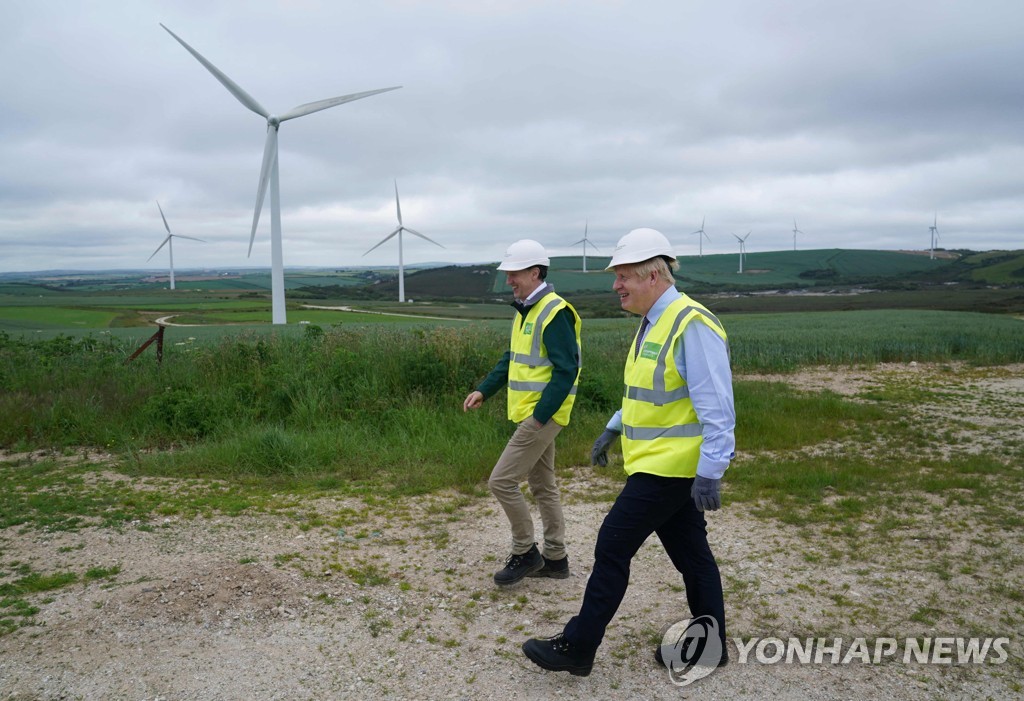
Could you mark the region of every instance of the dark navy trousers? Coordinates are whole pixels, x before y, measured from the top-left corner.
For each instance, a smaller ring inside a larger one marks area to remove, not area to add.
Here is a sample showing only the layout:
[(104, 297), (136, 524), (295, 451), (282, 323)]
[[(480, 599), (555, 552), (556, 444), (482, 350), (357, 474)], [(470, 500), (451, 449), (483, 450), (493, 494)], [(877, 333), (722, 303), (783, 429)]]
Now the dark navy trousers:
[[(675, 567), (682, 575), (691, 616), (711, 615), (717, 622), (724, 649), (725, 639), (724, 603), (720, 572), (707, 540), (706, 522), (703, 513), (697, 509), (690, 494), (693, 478), (673, 478), (635, 472), (628, 477), (625, 486), (605, 518), (597, 538), (594, 567), (588, 581), (580, 611), (565, 626), (563, 634), (569, 642), (584, 649), (597, 649), (626, 592), (632, 558), (652, 533), (657, 533)], [(688, 617), (682, 614), (671, 623)]]

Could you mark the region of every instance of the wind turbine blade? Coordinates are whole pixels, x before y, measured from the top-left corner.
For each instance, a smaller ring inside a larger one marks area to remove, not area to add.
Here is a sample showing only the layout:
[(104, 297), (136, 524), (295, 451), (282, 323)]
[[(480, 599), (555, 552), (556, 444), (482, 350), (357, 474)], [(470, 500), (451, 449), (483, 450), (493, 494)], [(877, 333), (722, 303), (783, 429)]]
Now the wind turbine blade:
[(259, 181), (248, 254), (250, 256), (269, 180), (273, 164), (277, 156), (277, 128), (267, 125), (267, 137)]
[(585, 243), (589, 243), (586, 238), (584, 238), (580, 240), (569, 245), (573, 246), (578, 245), (582, 243), (585, 245), (587, 244)]
[(158, 210), (159, 210), (166, 230), (169, 235), (172, 233), (167, 222), (166, 218), (163, 213), (158, 201), (157, 202), (158, 206)]
[(153, 258), (163, 247), (165, 245), (170, 241), (171, 235), (169, 234), (158, 247), (154, 252), (147, 260), (147, 262)]
[(262, 105), (227, 76), (183, 40), (161, 23), (160, 25), (191, 54), (226, 88), (247, 108), (265, 118), (269, 118), (270, 114)]
[(584, 246), (586, 249), (586, 245), (590, 245), (592, 249), (598, 252), (600, 252), (597, 246), (587, 241)]
[(327, 99), (298, 106), (290, 110), (279, 117), (281, 122), (303, 116), (338, 105), (368, 97), (385, 92), (401, 88), (403, 86), (396, 86), (387, 88), (351, 94)]
[(363, 254), (364, 256), (371, 252), (392, 238), (399, 233), (402, 229), (402, 227), (398, 227), (390, 234), (382, 240), (377, 244)]
[(399, 195), (397, 187), (397, 181), (395, 181), (396, 206), (397, 217), (400, 228), (403, 225), (402, 218), (400, 207)]
[(419, 232), (404, 226), (404, 230), (415, 235), (436, 245), (442, 248), (446, 248), (444, 246), (429, 238)]
[(172, 234), (173, 237), (178, 238), (183, 238), (196, 241), (205, 242), (207, 242), (205, 240), (194, 237), (183, 235)]

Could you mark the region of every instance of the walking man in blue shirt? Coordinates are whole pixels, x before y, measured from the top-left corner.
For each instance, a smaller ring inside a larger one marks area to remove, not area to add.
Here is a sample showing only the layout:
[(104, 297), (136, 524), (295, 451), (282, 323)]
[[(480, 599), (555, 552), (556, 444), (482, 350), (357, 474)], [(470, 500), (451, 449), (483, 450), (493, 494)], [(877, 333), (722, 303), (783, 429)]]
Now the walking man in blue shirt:
[[(620, 435), (627, 481), (600, 528), (595, 549), (595, 560), (580, 610), (553, 639), (531, 639), (522, 644), (525, 655), (542, 668), (585, 677), (591, 672), (595, 654), (625, 594), (632, 558), (652, 532), (657, 534), (677, 570), (681, 572), (692, 617), (707, 617), (716, 638), (714, 666), (726, 664), (724, 605), (720, 572), (708, 544), (704, 512), (720, 508), (719, 482), (734, 455), (735, 416), (727, 339), (723, 326), (709, 310), (675, 289), (672, 270), (679, 268), (672, 247), (661, 233), (652, 229), (635, 229), (620, 239), (609, 266), (616, 276), (613, 286), (623, 309), (644, 317), (625, 362), (623, 404), (592, 447), (593, 464), (607, 465), (607, 448)], [(664, 663), (660, 647), (654, 653), (659, 663)]]

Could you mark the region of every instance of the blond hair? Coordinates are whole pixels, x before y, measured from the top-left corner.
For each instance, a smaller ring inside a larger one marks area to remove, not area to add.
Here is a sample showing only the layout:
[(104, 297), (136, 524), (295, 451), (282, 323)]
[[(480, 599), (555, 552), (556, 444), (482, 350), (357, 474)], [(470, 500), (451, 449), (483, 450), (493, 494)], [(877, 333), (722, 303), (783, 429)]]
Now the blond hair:
[(657, 272), (660, 279), (672, 282), (674, 278), (671, 271), (679, 269), (678, 262), (674, 259), (668, 259), (662, 256), (657, 256), (638, 263), (633, 266), (633, 274), (641, 278), (645, 278), (652, 272)]

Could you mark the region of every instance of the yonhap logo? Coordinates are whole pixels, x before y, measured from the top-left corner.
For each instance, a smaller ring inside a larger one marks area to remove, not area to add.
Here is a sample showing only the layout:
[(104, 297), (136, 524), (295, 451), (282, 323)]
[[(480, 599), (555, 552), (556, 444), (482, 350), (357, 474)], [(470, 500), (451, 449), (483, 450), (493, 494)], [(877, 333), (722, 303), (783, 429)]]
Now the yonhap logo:
[(686, 686), (712, 673), (717, 667), (722, 658), (723, 648), (717, 621), (711, 616), (706, 615), (691, 619), (686, 619), (673, 624), (664, 633), (660, 649), (662, 660), (668, 670), (670, 679), (676, 686)]

